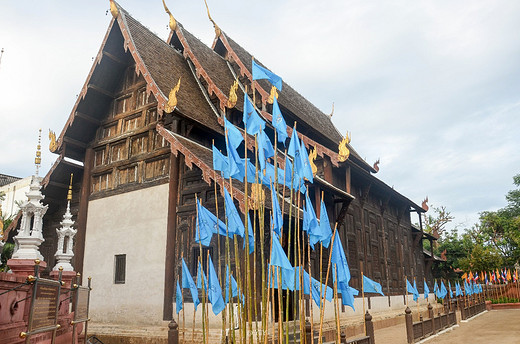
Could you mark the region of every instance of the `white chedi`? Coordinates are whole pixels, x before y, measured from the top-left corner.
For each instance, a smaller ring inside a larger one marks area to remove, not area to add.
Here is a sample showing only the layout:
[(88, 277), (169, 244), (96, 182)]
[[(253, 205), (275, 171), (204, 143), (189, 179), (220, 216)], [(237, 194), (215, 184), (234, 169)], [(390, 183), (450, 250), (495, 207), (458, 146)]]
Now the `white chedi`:
[(60, 222), (61, 228), (57, 228), (56, 231), (58, 237), (58, 241), (57, 250), (55, 254), (56, 260), (56, 264), (53, 269), (55, 271), (59, 270), (60, 267), (62, 267), (64, 271), (74, 271), (74, 270), (70, 262), (74, 255), (73, 250), (73, 239), (77, 232), (78, 231), (72, 228), (74, 221), (72, 221), (72, 215), (70, 211), (70, 201), (68, 201), (67, 206), (66, 212), (63, 216), (63, 220)]
[(20, 208), (22, 215), (21, 223), (16, 236), (14, 237), (15, 245), (15, 250), (11, 259), (38, 259), (43, 260), (43, 257), (39, 251), (39, 247), (44, 240), (42, 232), (43, 224), (43, 217), (48, 209), (48, 205), (43, 205), (41, 201), (44, 197), (41, 192), (40, 179), (37, 174), (31, 178), (30, 191), (26, 193), (27, 199)]

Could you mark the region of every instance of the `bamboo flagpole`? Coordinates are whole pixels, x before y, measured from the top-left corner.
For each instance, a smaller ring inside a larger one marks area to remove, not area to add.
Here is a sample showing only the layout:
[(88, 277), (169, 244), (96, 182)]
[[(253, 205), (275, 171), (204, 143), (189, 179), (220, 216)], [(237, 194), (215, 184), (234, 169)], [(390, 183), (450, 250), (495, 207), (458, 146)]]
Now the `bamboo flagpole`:
[[(364, 334), (366, 337), (366, 323), (365, 316), (364, 316), (366, 312), (365, 304), (364, 287), (364, 273), (362, 269), (361, 274), (362, 289), (361, 287), (362, 294), (363, 312), (363, 328)], [(361, 269), (363, 265), (362, 263), (364, 262), (361, 262)]]
[[(205, 319), (205, 314), (206, 314), (205, 310), (206, 306), (205, 301), (205, 289), (206, 287), (204, 281), (204, 272), (202, 269), (202, 245), (201, 241), (200, 228), (198, 228), (199, 241), (199, 264), (200, 264), (197, 268), (197, 273), (198, 275), (199, 266), (201, 267), (201, 275), (202, 297), (202, 325), (203, 339), (203, 343), (206, 343)], [(198, 227), (198, 196), (199, 195), (195, 194), (196, 206), (196, 226)]]
[(333, 263), (333, 269), (334, 269), (333, 273), (335, 277), (334, 280), (334, 305), (335, 311), (336, 331), (336, 335), (337, 344), (341, 344), (341, 334), (340, 323), (339, 314), (338, 297), (337, 278), (338, 280), (337, 271), (337, 265)]
[[(323, 320), (325, 305), (325, 297), (322, 295), (320, 295), (320, 317), (319, 338), (319, 344), (322, 344), (323, 322)], [(328, 284), (328, 280), (330, 269), (331, 259), (333, 250), (332, 249), (337, 231), (337, 221), (335, 225), (334, 231), (330, 245), (330, 250), (328, 262), (327, 266), (327, 270), (325, 280), (325, 286), (329, 285)], [(321, 285), (321, 280), (320, 283)]]

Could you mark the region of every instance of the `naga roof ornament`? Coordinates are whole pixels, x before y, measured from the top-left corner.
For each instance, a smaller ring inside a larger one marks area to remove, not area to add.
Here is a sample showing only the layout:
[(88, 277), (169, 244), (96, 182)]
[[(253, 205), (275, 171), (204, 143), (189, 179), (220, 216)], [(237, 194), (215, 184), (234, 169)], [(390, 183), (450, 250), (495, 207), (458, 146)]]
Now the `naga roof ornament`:
[(162, 0), (165, 11), (169, 16), (169, 26), (171, 31), (175, 31), (177, 26), (177, 23), (175, 19), (171, 13), (166, 5), (165, 1), (163, 0)]
[(179, 79), (175, 87), (170, 91), (169, 95), (168, 100), (164, 108), (165, 113), (169, 113), (173, 112), (177, 104), (177, 98), (176, 94), (180, 88), (181, 81), (181, 77), (179, 77)]
[(238, 99), (236, 93), (238, 89), (238, 79), (235, 79), (234, 83), (232, 84), (230, 88), (229, 95), (227, 103), (227, 107), (231, 109), (231, 108), (235, 107), (236, 104)]
[(272, 104), (273, 104), (274, 100), (274, 97), (278, 98), (278, 94), (277, 89), (275, 86), (272, 86), (271, 89), (270, 94), (267, 100), (267, 103)]
[(49, 136), (48, 136), (50, 141), (49, 144), (49, 148), (50, 152), (54, 153), (57, 151), (58, 145), (56, 138), (55, 132), (49, 129)]
[(332, 104), (332, 110), (329, 116), (331, 119), (334, 113), (334, 101)]
[(117, 6), (113, 0), (110, 0), (110, 11), (113, 17), (116, 19), (119, 13)]
[(374, 171), (375, 169), (375, 173), (379, 172), (379, 166), (378, 166), (380, 162), (380, 161), (379, 157), (374, 163), (373, 166)]
[(206, 0), (204, 0), (206, 7), (209, 20), (211, 21), (214, 27), (216, 36), (219, 37), (221, 34), (222, 33), (220, 28), (219, 27), (212, 18), (210, 14), (208, 5)]
[(421, 207), (426, 211), (430, 210), (429, 209), (429, 206), (426, 204), (429, 202), (428, 197), (427, 195), (426, 197), (423, 201)]
[(314, 176), (316, 176), (317, 171), (317, 167), (315, 164), (315, 160), (317, 157), (317, 151), (315, 146), (310, 152), (309, 155), (309, 160), (313, 175)]
[(343, 162), (347, 160), (350, 154), (350, 152), (348, 148), (347, 149), (347, 144), (349, 144), (351, 140), (347, 131), (345, 138), (339, 143), (338, 148), (339, 152), (338, 153), (338, 161)]

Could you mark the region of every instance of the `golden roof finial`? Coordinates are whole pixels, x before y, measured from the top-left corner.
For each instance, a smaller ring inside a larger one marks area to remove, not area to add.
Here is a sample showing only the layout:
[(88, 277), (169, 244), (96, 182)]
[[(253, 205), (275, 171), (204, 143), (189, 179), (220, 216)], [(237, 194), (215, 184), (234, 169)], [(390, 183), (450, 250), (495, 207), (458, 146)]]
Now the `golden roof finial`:
[(171, 30), (171, 31), (175, 31), (177, 26), (176, 20), (175, 19), (169, 10), (165, 3), (165, 0), (162, 0), (165, 11), (169, 16), (169, 26)]
[(213, 23), (215, 31), (216, 36), (219, 37), (221, 35), (221, 31), (217, 24), (215, 22), (212, 18), (210, 14), (208, 5), (206, 0), (204, 0), (207, 10), (208, 17), (211, 22)]
[(57, 141), (56, 140), (56, 136), (54, 132), (49, 129), (49, 140), (50, 140), (49, 144), (49, 148), (50, 152), (55, 153), (58, 147)]
[(310, 151), (309, 156), (309, 160), (313, 175), (314, 176), (316, 175), (317, 171), (317, 167), (314, 162), (317, 157), (317, 151), (315, 146), (314, 149)]
[(332, 104), (332, 110), (329, 116), (331, 119), (334, 113), (334, 101)]
[(70, 182), (68, 190), (67, 199), (69, 201), (73, 200), (72, 199), (72, 189), (73, 177), (73, 173), (71, 173), (70, 178)]
[(177, 99), (176, 95), (180, 87), (181, 81), (181, 77), (179, 77), (179, 79), (175, 87), (170, 91), (167, 103), (164, 108), (165, 113), (169, 113), (173, 112), (177, 104)]
[(40, 127), (39, 132), (38, 142), (37, 149), (35, 158), (36, 172), (36, 176), (38, 176), (39, 169), (41, 162), (41, 133), (42, 129)]
[(113, 17), (116, 18), (117, 18), (118, 14), (119, 14), (117, 6), (113, 0), (110, 0), (110, 11)]
[(373, 167), (374, 171), (375, 169), (375, 173), (379, 172), (379, 166), (380, 160), (379, 158), (374, 162)]
[(238, 79), (235, 79), (234, 83), (231, 85), (228, 98), (227, 107), (231, 109), (231, 108), (235, 107), (238, 98), (236, 93), (238, 88)]
[(270, 94), (267, 100), (267, 103), (272, 104), (273, 104), (274, 100), (274, 97), (278, 98), (278, 94), (277, 90), (275, 86), (272, 86), (271, 89)]
[(338, 148), (339, 152), (338, 153), (338, 161), (343, 162), (347, 160), (350, 154), (350, 152), (348, 148), (347, 149), (347, 144), (349, 144), (351, 139), (350, 140), (349, 134), (347, 131), (345, 138), (341, 141), (340, 142)]

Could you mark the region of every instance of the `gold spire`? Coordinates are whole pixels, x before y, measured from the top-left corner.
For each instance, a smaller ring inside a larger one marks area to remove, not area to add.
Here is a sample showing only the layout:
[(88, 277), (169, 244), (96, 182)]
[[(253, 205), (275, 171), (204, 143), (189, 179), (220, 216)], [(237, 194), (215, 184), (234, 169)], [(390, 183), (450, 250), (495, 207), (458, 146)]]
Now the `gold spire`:
[(162, 0), (165, 11), (169, 16), (169, 26), (171, 30), (171, 31), (175, 31), (177, 26), (176, 20), (175, 19), (171, 13), (166, 5), (165, 0)]
[(0, 241), (4, 240), (3, 239), (4, 231), (3, 233), (4, 225), (3, 219), (2, 215), (1, 202), (0, 203)]
[(207, 10), (208, 17), (211, 22), (213, 23), (215, 31), (216, 36), (219, 37), (221, 35), (221, 31), (217, 24), (215, 22), (212, 18), (210, 14), (208, 5), (206, 0), (204, 0)]
[(56, 136), (54, 132), (49, 129), (49, 140), (50, 140), (49, 144), (49, 148), (50, 152), (55, 153), (58, 147), (57, 141), (56, 140)]
[(173, 112), (177, 104), (177, 99), (176, 95), (180, 87), (181, 81), (181, 77), (179, 77), (179, 79), (175, 87), (170, 91), (167, 103), (164, 108), (165, 112), (169, 113)]
[(350, 152), (346, 145), (350, 143), (350, 138), (348, 133), (347, 131), (345, 138), (341, 141), (340, 142), (338, 146), (339, 153), (338, 154), (338, 161), (343, 162), (347, 160), (350, 154)]
[(228, 108), (232, 108), (236, 105), (237, 101), (237, 96), (236, 92), (238, 88), (238, 79), (235, 79), (235, 80), (231, 87), (230, 88), (228, 100), (227, 105)]
[(273, 104), (274, 100), (274, 97), (278, 98), (278, 94), (277, 90), (275, 86), (272, 86), (271, 89), (270, 94), (267, 100), (267, 103), (272, 104)]
[(35, 159), (36, 171), (36, 175), (38, 175), (39, 168), (41, 163), (41, 133), (42, 129), (40, 127), (39, 132), (38, 142), (37, 149)]
[(70, 182), (67, 196), (67, 200), (70, 201), (72, 200), (72, 187), (73, 177), (73, 173), (71, 173), (70, 178)]
[(113, 17), (116, 18), (117, 18), (118, 14), (119, 14), (117, 6), (113, 0), (110, 0), (110, 11)]
[(316, 175), (317, 171), (317, 167), (314, 162), (317, 157), (317, 151), (315, 146), (314, 149), (310, 151), (309, 156), (309, 160), (313, 175), (314, 176)]
[(329, 116), (331, 119), (334, 113), (334, 101), (332, 104), (332, 110)]

